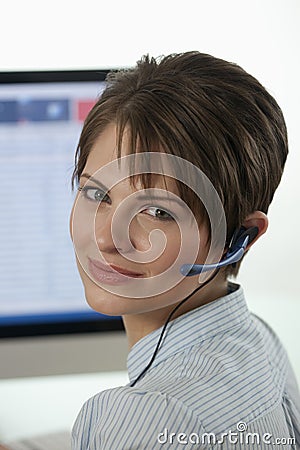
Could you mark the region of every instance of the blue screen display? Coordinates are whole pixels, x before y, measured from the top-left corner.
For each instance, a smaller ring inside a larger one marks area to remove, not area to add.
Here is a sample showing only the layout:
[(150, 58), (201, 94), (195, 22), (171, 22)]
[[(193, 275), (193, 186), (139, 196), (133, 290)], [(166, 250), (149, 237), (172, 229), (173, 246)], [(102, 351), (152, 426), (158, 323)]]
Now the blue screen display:
[(69, 234), (69, 218), (75, 194), (71, 189), (71, 177), (74, 165), (74, 155), (85, 116), (105, 86), (104, 81), (68, 81), (70, 82), (24, 83), (0, 83), (0, 159), (1, 171), (0, 186), (1, 190), (0, 201), (0, 247), (1, 251), (0, 268), (0, 326), (26, 324), (89, 321), (98, 319), (113, 320), (92, 311), (86, 303), (83, 290), (76, 266), (74, 252)]

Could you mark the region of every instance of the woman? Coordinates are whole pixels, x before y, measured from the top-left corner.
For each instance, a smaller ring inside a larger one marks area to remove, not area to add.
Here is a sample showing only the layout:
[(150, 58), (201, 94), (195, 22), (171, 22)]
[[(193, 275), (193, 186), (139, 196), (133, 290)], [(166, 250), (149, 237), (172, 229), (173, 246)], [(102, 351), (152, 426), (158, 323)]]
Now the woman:
[(251, 448), (270, 448), (267, 439), (290, 439), (288, 449), (299, 443), (299, 396), (293, 373), (284, 350), (272, 330), (248, 311), (242, 287), (227, 278), (237, 275), (242, 257), (268, 228), (267, 211), (281, 178), (288, 151), (286, 129), (281, 110), (274, 99), (259, 82), (237, 65), (197, 52), (169, 55), (157, 60), (146, 56), (132, 69), (111, 74), (105, 91), (85, 121), (77, 151), (73, 182), (78, 182), (78, 191), (70, 219), (70, 227), (78, 267), (88, 304), (99, 313), (122, 316), (130, 348), (128, 359), (130, 385), (102, 392), (86, 402), (77, 418), (73, 431), (73, 449), (126, 449), (189, 448), (205, 448), (209, 445), (223, 444), (223, 448), (246, 448), (244, 432), (249, 434)]

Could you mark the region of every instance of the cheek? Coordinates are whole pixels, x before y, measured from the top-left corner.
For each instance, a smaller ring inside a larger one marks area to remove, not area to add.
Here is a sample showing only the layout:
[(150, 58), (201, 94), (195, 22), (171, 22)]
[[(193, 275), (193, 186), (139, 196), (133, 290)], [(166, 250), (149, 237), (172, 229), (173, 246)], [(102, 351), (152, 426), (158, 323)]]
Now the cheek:
[(89, 217), (90, 215), (85, 210), (82, 206), (80, 202), (76, 201), (78, 197), (76, 197), (70, 214), (69, 223), (69, 230), (72, 242), (77, 252), (84, 249), (92, 239), (93, 235), (92, 231), (93, 217)]
[(162, 241), (160, 246), (157, 246), (156, 252), (161, 255), (150, 263), (149, 264), (149, 268), (153, 276), (161, 273), (165, 270), (169, 268), (176, 260), (180, 252), (181, 246), (181, 238), (179, 230), (174, 229), (170, 231), (164, 231), (165, 238), (165, 243), (163, 246)]
[(69, 231), (72, 242), (73, 240), (73, 228), (72, 224), (73, 222), (74, 208), (74, 204), (73, 206), (70, 214), (69, 221)]
[[(204, 227), (198, 228), (197, 233), (191, 228), (187, 228), (181, 227), (181, 233), (178, 229), (171, 232), (166, 232), (167, 242), (166, 246), (161, 256), (152, 263), (151, 270), (152, 274), (156, 275), (163, 272), (174, 264), (174, 266), (171, 270), (170, 275), (176, 278), (181, 265), (190, 263), (203, 264), (205, 261), (209, 250), (208, 233), (207, 229)], [(183, 242), (182, 235), (186, 234)]]

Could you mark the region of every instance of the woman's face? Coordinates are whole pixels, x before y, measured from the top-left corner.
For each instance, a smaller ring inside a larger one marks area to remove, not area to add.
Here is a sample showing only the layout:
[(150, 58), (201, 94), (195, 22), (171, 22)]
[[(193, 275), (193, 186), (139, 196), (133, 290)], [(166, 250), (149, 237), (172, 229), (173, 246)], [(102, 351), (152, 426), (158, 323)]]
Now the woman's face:
[[(130, 183), (128, 167), (125, 163), (119, 168), (116, 157), (116, 127), (111, 123), (97, 139), (89, 155), (80, 179), (79, 188), (72, 210), (70, 220), (70, 230), (76, 253), (76, 261), (83, 284), (87, 301), (93, 309), (104, 314), (113, 315), (136, 314), (160, 309), (177, 303), (198, 286), (198, 277), (183, 277), (180, 272), (181, 265), (187, 263), (204, 263), (208, 250), (206, 243), (208, 236), (204, 224), (200, 229), (190, 210), (178, 196), (178, 190), (173, 177), (154, 174), (154, 187), (150, 191), (144, 190), (138, 183), (134, 188)], [(126, 135), (123, 140), (122, 155), (128, 155)]]

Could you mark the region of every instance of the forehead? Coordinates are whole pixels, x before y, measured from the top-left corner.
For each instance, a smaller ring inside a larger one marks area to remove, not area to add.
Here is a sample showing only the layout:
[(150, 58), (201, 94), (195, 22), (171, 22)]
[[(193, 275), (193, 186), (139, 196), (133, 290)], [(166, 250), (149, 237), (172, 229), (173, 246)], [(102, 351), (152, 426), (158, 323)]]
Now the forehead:
[[(157, 187), (178, 193), (178, 189), (176, 179), (171, 176), (164, 175), (166, 167), (160, 160), (159, 150), (153, 155), (138, 149), (137, 153), (132, 155), (130, 153), (129, 139), (130, 139), (128, 130), (124, 131), (121, 150), (121, 159), (118, 160), (117, 147), (117, 132), (115, 124), (109, 124), (97, 139), (92, 147), (87, 159), (83, 172), (88, 174), (103, 182), (103, 178), (110, 178), (110, 182), (126, 176), (128, 181), (128, 177), (134, 178), (134, 184), (137, 189), (142, 189), (147, 184), (147, 187)], [(151, 175), (147, 183), (143, 182), (142, 177), (139, 175), (140, 171), (138, 161), (143, 161), (142, 166), (145, 172), (145, 158), (149, 156), (149, 171)], [(151, 171), (153, 159), (155, 159), (155, 166), (160, 166), (159, 170)], [(170, 166), (168, 170), (170, 174)]]

